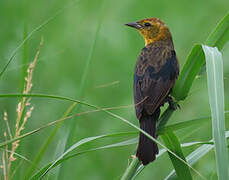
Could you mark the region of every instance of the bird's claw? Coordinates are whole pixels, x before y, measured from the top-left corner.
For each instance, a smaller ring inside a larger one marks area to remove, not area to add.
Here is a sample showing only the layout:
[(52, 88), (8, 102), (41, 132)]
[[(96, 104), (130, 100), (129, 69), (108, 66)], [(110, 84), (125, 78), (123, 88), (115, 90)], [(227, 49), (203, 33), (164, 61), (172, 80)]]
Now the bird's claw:
[(171, 96), (169, 96), (167, 97), (167, 101), (169, 104), (169, 108), (175, 110), (178, 108), (181, 109), (180, 105), (176, 102), (175, 102)]

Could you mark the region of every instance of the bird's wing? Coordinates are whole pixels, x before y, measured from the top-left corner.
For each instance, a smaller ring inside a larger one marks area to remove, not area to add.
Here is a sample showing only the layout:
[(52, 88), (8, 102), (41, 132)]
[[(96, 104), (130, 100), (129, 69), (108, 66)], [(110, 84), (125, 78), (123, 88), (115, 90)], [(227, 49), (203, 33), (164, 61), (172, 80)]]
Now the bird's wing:
[(152, 51), (148, 53), (144, 53), (144, 48), (139, 56), (135, 69), (134, 82), (134, 94), (136, 114), (138, 119), (142, 116), (143, 110), (150, 115), (154, 113), (157, 108), (163, 104), (165, 99), (173, 87), (178, 75), (179, 71), (175, 51), (170, 49), (169, 52), (164, 52), (162, 47), (162, 51), (157, 49), (155, 50), (149, 50)]

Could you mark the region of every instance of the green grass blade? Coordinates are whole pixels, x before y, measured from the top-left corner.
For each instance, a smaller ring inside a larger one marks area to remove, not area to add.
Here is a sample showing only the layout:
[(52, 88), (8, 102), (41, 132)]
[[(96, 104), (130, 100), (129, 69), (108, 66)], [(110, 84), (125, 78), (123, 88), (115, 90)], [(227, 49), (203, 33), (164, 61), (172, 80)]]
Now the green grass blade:
[(141, 164), (137, 157), (135, 157), (132, 161), (131, 163), (127, 168), (121, 178), (121, 180), (128, 180), (132, 179), (135, 174), (135, 173)]
[(219, 52), (217, 48), (214, 48), (203, 45), (203, 49), (205, 54), (206, 60), (207, 73), (208, 87), (209, 100), (211, 109), (212, 119), (212, 128), (213, 132), (212, 132), (215, 145), (216, 161), (217, 172), (219, 180), (222, 180), (229, 179), (228, 174), (228, 156), (226, 140), (225, 135), (225, 128), (224, 105), (224, 96), (223, 73), (223, 62), (221, 53)]
[[(108, 149), (116, 147), (128, 146), (129, 145), (135, 144), (139, 141), (138, 140), (137, 138), (133, 138), (131, 139), (117, 143), (112, 144), (104, 146), (94, 148), (83, 151), (78, 152), (63, 158), (57, 161), (55, 165), (52, 168), (52, 169), (56, 167), (60, 164), (72, 158), (74, 158), (80, 155), (91, 152), (104, 149)], [(49, 163), (49, 164), (45, 166), (40, 170), (33, 175), (30, 179), (31, 180), (35, 180), (39, 178), (52, 164), (53, 163)], [(193, 143), (188, 143), (182, 144), (182, 147), (187, 147), (195, 145), (197, 145), (205, 143), (212, 143), (210, 142), (191, 142)], [(167, 151), (165, 149), (161, 149), (158, 155), (157, 154), (157, 158), (159, 157)], [(129, 135), (134, 134), (134, 132), (131, 132), (127, 133), (122, 134), (124, 135)], [(116, 136), (117, 135), (115, 134), (110, 134), (112, 135), (108, 137)], [(118, 135), (120, 135), (120, 133), (117, 134)], [(140, 167), (143, 168), (143, 166)], [(104, 138), (103, 136), (102, 138)], [(130, 174), (132, 174), (131, 172)], [(137, 162), (136, 163), (137, 165)]]
[[(193, 165), (198, 161), (211, 150), (214, 148), (214, 147), (213, 138), (212, 140), (211, 140), (208, 142), (213, 144), (206, 144), (205, 144), (201, 146), (187, 156), (187, 162), (191, 164), (192, 165)], [(167, 180), (173, 180), (177, 178), (176, 175), (175, 171), (174, 170), (164, 179)], [(226, 131), (225, 135), (227, 139), (228, 137), (229, 139), (229, 131)], [(184, 147), (183, 145), (182, 147)], [(187, 147), (186, 145), (185, 147)]]
[[(198, 122), (201, 123), (206, 122), (207, 118), (209, 118), (211, 117), (206, 117), (206, 118), (202, 118), (190, 120), (188, 120), (184, 122), (178, 123), (171, 125), (165, 127), (161, 129), (158, 129), (158, 134), (162, 134), (172, 130), (175, 131), (183, 128), (187, 128), (187, 126), (195, 125), (199, 125)], [(66, 117), (65, 117), (58, 120), (53, 121), (41, 127), (29, 132), (10, 140), (0, 143), (0, 148), (12, 143), (13, 142), (18, 141), (16, 140), (21, 140), (26, 137), (38, 132), (46, 128), (59, 123), (59, 122), (64, 121), (70, 118), (72, 118), (72, 116), (70, 116)], [(73, 115), (74, 116), (78, 116), (84, 114), (92, 113), (101, 111), (103, 110), (95, 110), (97, 111), (92, 111), (85, 113), (80, 113)], [(134, 132), (132, 133), (138, 134), (137, 130), (136, 132)], [(37, 96), (33, 96), (33, 95), (30, 97), (39, 97)], [(43, 96), (46, 97), (47, 97), (47, 95)], [(42, 95), (41, 97), (43, 97)], [(228, 111), (227, 113), (229, 113)]]
[[(136, 157), (136, 160), (131, 162), (130, 166), (126, 169), (123, 176), (122, 175), (122, 180), (128, 180), (132, 177), (136, 177), (136, 176), (139, 172), (140, 167), (141, 169), (143, 169), (141, 165), (139, 166), (138, 160)], [(161, 143), (155, 139), (150, 136), (148, 136), (148, 133), (146, 133), (139, 128), (134, 125), (132, 125), (130, 126), (134, 127), (140, 131), (145, 135), (155, 142), (160, 145), (171, 154), (180, 161), (187, 165), (189, 167), (193, 170), (194, 170), (196, 174), (203, 179), (205, 179), (199, 172), (192, 167), (184, 160)], [(175, 109), (170, 109), (169, 106), (165, 112), (164, 110), (164, 112), (159, 120), (157, 127), (157, 128), (161, 128), (166, 124), (168, 120), (171, 116), (174, 110)], [(130, 125), (130, 123), (129, 122), (125, 122), (128, 123)], [(125, 119), (122, 120), (126, 121)], [(120, 118), (122, 118), (121, 116)], [(139, 167), (137, 167), (138, 165)]]
[[(50, 143), (51, 143), (57, 132), (62, 125), (62, 122), (59, 122), (59, 123), (55, 128), (50, 134), (50, 135), (47, 140), (44, 144), (41, 149), (37, 154), (34, 160), (34, 163), (35, 167), (30, 167), (30, 168), (27, 172), (27, 177), (26, 175), (24, 179), (28, 179), (28, 177), (32, 174), (36, 167), (38, 165)], [(89, 51), (89, 55), (87, 59), (85, 69), (82, 78), (80, 88), (79, 97), (82, 97), (82, 93), (84, 89), (87, 75), (88, 73), (89, 67), (92, 57), (94, 51), (97, 38), (98, 34), (101, 24), (101, 18), (99, 18), (99, 21), (97, 29), (95, 35), (95, 40), (93, 41), (91, 50)], [(64, 118), (68, 116), (72, 111), (74, 108), (76, 104), (77, 103), (73, 103), (67, 110), (64, 114), (63, 117)], [(71, 124), (71, 125), (69, 126), (74, 128), (75, 126)]]
[(196, 170), (181, 158), (176, 154), (169, 149), (163, 144), (156, 139), (151, 136), (147, 133), (138, 127), (127, 120), (115, 114), (108, 111), (107, 112), (107, 113), (116, 118), (121, 120), (127, 124), (141, 132), (146, 136), (151, 139), (151, 140), (155, 142), (164, 148), (170, 153), (182, 162), (188, 166), (202, 179), (207, 179), (203, 176)]
[(214, 47), (216, 46), (219, 50), (221, 50), (225, 44), (226, 44), (229, 39), (229, 12), (218, 24), (214, 30), (209, 36), (205, 42), (206, 45)]
[[(14, 152), (15, 156), (28, 163), (31, 165), (32, 165), (32, 161), (29, 160), (29, 159), (22, 155), (18, 153)], [(9, 153), (13, 152), (11, 150), (7, 150), (2, 148), (0, 148), (1, 151), (4, 151)]]
[[(198, 161), (199, 160), (198, 157), (200, 158), (208, 152), (209, 151), (205, 152), (205, 148), (207, 150), (207, 148), (205, 147), (209, 147), (207, 146), (203, 146), (203, 148), (201, 148), (201, 151), (196, 151), (198, 152), (194, 151), (194, 152), (190, 154), (191, 155), (187, 157), (187, 161), (192, 165)], [(182, 149), (184, 147), (188, 147), (200, 145), (214, 145), (213, 141), (211, 139), (210, 141), (200, 142), (190, 142), (181, 144)], [(136, 172), (132, 178), (132, 180), (138, 175), (141, 173), (144, 168), (144, 166), (142, 165), (140, 166), (139, 167)], [(160, 149), (158, 154), (157, 157), (158, 158), (166, 152), (167, 152), (166, 149)], [(169, 174), (174, 178), (175, 176), (177, 179), (176, 174), (174, 170)], [(229, 130), (226, 134), (227, 139), (229, 136)], [(194, 155), (198, 155), (197, 157)], [(210, 146), (210, 147), (214, 147), (212, 146)]]
[[(96, 150), (108, 149), (116, 147), (128, 146), (129, 145), (136, 144), (137, 142), (137, 138), (133, 138), (131, 139), (117, 143), (112, 144), (104, 146), (94, 148), (83, 151), (78, 152), (63, 158), (56, 162), (56, 164), (51, 168), (54, 168), (60, 164), (63, 163), (68, 160), (72, 158), (74, 158), (80, 155), (91, 152), (98, 151)], [(30, 180), (35, 180), (39, 178), (52, 164), (53, 163), (49, 163), (49, 164), (45, 166), (31, 177)]]
[[(206, 144), (202, 145), (202, 146), (198, 148), (189, 155), (187, 157), (187, 159), (186, 157), (188, 163), (192, 165), (196, 163), (199, 160), (211, 150), (213, 149), (214, 145), (209, 144)], [(176, 173), (174, 169), (165, 179), (166, 180), (173, 180), (177, 179)]]
[(24, 134), (12, 139), (5, 141), (0, 143), (0, 148), (1, 148), (14, 142), (18, 140), (22, 140), (22, 139), (35, 133), (38, 132), (43, 129), (47, 127), (45, 126), (43, 126), (34, 130)]
[[(185, 161), (186, 161), (182, 151), (180, 143), (178, 139), (174, 133), (173, 132), (169, 132), (161, 136), (165, 144), (169, 149), (175, 153), (181, 158)], [(192, 177), (188, 166), (182, 162), (180, 161), (170, 153), (169, 154), (170, 160), (171, 160), (175, 170), (178, 177), (178, 179), (183, 180), (183, 179), (188, 180), (192, 180)]]
[[(178, 123), (171, 125), (164, 127), (166, 128), (158, 129), (159, 133), (157, 134), (162, 134), (167, 133), (167, 132), (172, 130), (175, 131), (183, 128), (187, 128), (187, 126), (195, 125), (199, 125), (198, 122), (198, 120), (201, 124), (203, 122), (201, 121), (206, 122), (207, 118), (200, 118), (198, 119), (188, 120), (184, 122)], [(0, 148), (12, 143), (13, 142), (18, 141), (16, 140), (21, 140), (26, 137), (38, 132), (46, 128), (59, 123), (60, 122), (70, 118), (72, 118), (72, 116), (68, 117), (62, 118), (58, 120), (48, 123), (48, 124), (34, 130), (17, 137), (18, 138), (16, 138), (0, 143)], [(137, 130), (136, 132), (133, 132), (133, 134), (138, 134)], [(73, 116), (78, 116), (81, 114), (79, 113), (80, 114), (76, 114)], [(99, 111), (92, 111), (89, 113), (97, 112)]]
[[(2, 147), (11, 143), (17, 140), (19, 140), (23, 139), (23, 138), (33, 134), (40, 131), (41, 130), (45, 128), (55, 124), (58, 123), (58, 122), (64, 120), (62, 119), (55, 121), (48, 124), (42, 127), (37, 129), (25, 134), (20, 136), (20, 137), (13, 139), (9, 141), (3, 142), (5, 143), (0, 143), (0, 147)], [(199, 144), (208, 143), (210, 142), (193, 142), (191, 143), (186, 143), (182, 145), (182, 147), (186, 147), (195, 145)], [(161, 156), (165, 151), (166, 153), (166, 150), (165, 149), (161, 149), (157, 157)], [(129, 132), (129, 134), (136, 134), (139, 132)], [(129, 141), (133, 141), (132, 140), (134, 141), (135, 140), (133, 139)], [(45, 170), (50, 166), (46, 165), (48, 166)], [(174, 124), (173, 127), (175, 127), (174, 125), (176, 124)], [(170, 129), (169, 127), (168, 132)], [(167, 130), (163, 131), (166, 132), (166, 131)], [(179, 127), (180, 129), (180, 124)], [(105, 145), (104, 148), (106, 147)], [(140, 172), (139, 170), (138, 173)], [(192, 119), (191, 121), (193, 121)], [(194, 121), (196, 121), (195, 119)], [(112, 146), (111, 144), (110, 146)], [(27, 178), (29, 178), (28, 176)]]
[(53, 131), (52, 131), (47, 139), (43, 145), (40, 150), (36, 155), (33, 161), (33, 165), (31, 166), (30, 167), (27, 171), (25, 177), (24, 175), (24, 180), (30, 179), (29, 178), (36, 169), (44, 154), (50, 143), (51, 143), (55, 136), (57, 132), (61, 126), (65, 119), (68, 119), (68, 116), (74, 107), (75, 107), (76, 103), (73, 103), (67, 110), (64, 114), (62, 118), (60, 118), (64, 120), (62, 121), (57, 122), (57, 124)]
[[(43, 98), (48, 98), (52, 99), (68, 101), (72, 102), (76, 102), (83, 105), (97, 109), (99, 108), (95, 106), (82, 101), (62, 96), (55, 95), (41, 94), (0, 94), (0, 98), (11, 98), (24, 97)], [(207, 122), (207, 120), (211, 118), (210, 116), (208, 117), (206, 117), (189, 120), (174, 124), (169, 125), (164, 127), (160, 126), (160, 123), (159, 124), (157, 128), (158, 134), (162, 134), (167, 132), (169, 131), (173, 131), (181, 129), (194, 125), (199, 125), (200, 122), (201, 124)], [(57, 121), (63, 121), (69, 118), (67, 117), (66, 116), (64, 120), (62, 117), (62, 120), (61, 119), (54, 122), (54, 124), (59, 122)], [(170, 117), (170, 110), (168, 115), (166, 115), (166, 116)], [(161, 118), (165, 118), (165, 116), (163, 114)], [(225, 111), (225, 113), (229, 113), (229, 111)], [(160, 119), (160, 122), (164, 121), (161, 119)], [(101, 109), (97, 111), (102, 111), (102, 109)], [(95, 112), (97, 112), (96, 110)], [(166, 110), (165, 112), (167, 112)]]
[(169, 119), (172, 115), (175, 110), (170, 108), (167, 108), (160, 117), (159, 121), (157, 123), (157, 127), (156, 125), (157, 131), (157, 133), (159, 129), (163, 129), (167, 123)]
[[(162, 127), (160, 126), (157, 127), (157, 131), (158, 135), (160, 135), (166, 133), (170, 131), (175, 131), (185, 128), (198, 125), (199, 126), (201, 126), (208, 122), (211, 118), (211, 116), (208, 116), (200, 118), (189, 120), (188, 120), (181, 122), (165, 126)], [(225, 111), (224, 114), (228, 114), (229, 112), (229, 111)]]
[(188, 57), (186, 62), (183, 68), (173, 89), (172, 94), (175, 98), (177, 100), (184, 100), (187, 96), (191, 87), (192, 84), (196, 76), (199, 72), (204, 63), (204, 55), (202, 51), (201, 45), (195, 45), (192, 50)]
[(132, 133), (117, 133), (113, 134), (103, 135), (91, 137), (85, 138), (81, 140), (74, 144), (63, 153), (52, 163), (51, 164), (42, 174), (41, 172), (41, 175), (36, 178), (40, 178), (39, 179), (45, 176), (45, 174), (46, 174), (55, 166), (57, 166), (58, 162), (64, 158), (64, 156), (65, 156), (80, 146), (96, 140), (105, 138), (106, 137), (111, 137), (118, 136), (129, 135)]
[(200, 126), (208, 122), (209, 122), (209, 121), (211, 117), (209, 116), (210, 117), (206, 117), (194, 119), (181, 122), (165, 126), (166, 127), (158, 128), (158, 134), (161, 135), (162, 135), (168, 132), (169, 131), (176, 131), (181, 129), (186, 128), (193, 126), (197, 126), (196, 125)]
[[(22, 94), (24, 89), (24, 85), (26, 74), (26, 72), (28, 65), (25, 64), (27, 64), (27, 60), (28, 44), (26, 40), (24, 44), (23, 43), (22, 58), (21, 68), (20, 81), (20, 91)], [(27, 31), (28, 27), (27, 20), (25, 20), (24, 25), (23, 40), (24, 41), (27, 36)]]
[[(97, 109), (102, 111), (108, 114), (112, 117), (116, 118), (124, 122), (130, 126), (136, 129), (141, 132), (152, 140), (154, 141), (166, 149), (172, 154), (176, 157), (181, 161), (188, 165), (191, 169), (193, 169), (202, 179), (206, 179), (201, 175), (193, 168), (182, 159), (174, 153), (168, 149), (161, 143), (157, 140), (155, 139), (147, 133), (138, 127), (127, 120), (111, 112), (101, 108), (94, 105), (88, 104), (88, 103), (77, 100), (70, 98), (62, 96), (51, 95), (43, 94), (0, 94), (0, 98), (4, 98), (9, 97), (13, 98), (18, 97), (32, 97), (47, 98), (63, 100), (67, 101), (76, 102), (83, 105)], [(12, 139), (12, 140), (1, 143), (0, 142), (0, 147), (4, 146), (13, 142), (16, 139)], [(21, 137), (22, 136), (18, 137), (21, 138)]]
[[(172, 95), (179, 101), (180, 100), (184, 100), (187, 96), (194, 80), (196, 76), (200, 71), (202, 67), (205, 63), (204, 59), (204, 55), (202, 49), (200, 45), (195, 45), (191, 51), (184, 66), (178, 79), (173, 89)], [(206, 41), (206, 45), (214, 46), (218, 47), (219, 50), (221, 50), (225, 44), (225, 43), (229, 41), (229, 30), (228, 32), (229, 26), (229, 12), (220, 22), (216, 27), (215, 29), (210, 35)]]
[(61, 100), (73, 102), (80, 103), (78, 104), (84, 105), (89, 107), (99, 109), (96, 106), (88, 104), (88, 103), (82, 101), (76, 100), (75, 99), (62, 96), (55, 95), (41, 94), (22, 94), (18, 93), (20, 94), (0, 94), (0, 98), (4, 98), (9, 97), (7, 98), (23, 97), (27, 97), (42, 98), (56, 99)]
[[(102, 24), (104, 8), (104, 2), (106, 2), (102, 0), (99, 4), (99, 13), (97, 25), (96, 29), (95, 34), (92, 41), (91, 46), (89, 49), (88, 55), (84, 69), (80, 84), (79, 94), (76, 95), (80, 98), (82, 98), (83, 97), (87, 80), (88, 75), (91, 62), (92, 61), (96, 46), (97, 42), (99, 38), (99, 34)], [(64, 150), (66, 150), (68, 146), (72, 143), (72, 138), (74, 135), (74, 134), (76, 127), (76, 122), (73, 118), (66, 128), (66, 132), (64, 133), (68, 134), (67, 138), (63, 139), (61, 139), (62, 143), (61, 141)], [(61, 166), (57, 173), (59, 173), (61, 177), (61, 171), (62, 172), (64, 172), (64, 168), (66, 167)], [(79, 112), (81, 107), (81, 105), (79, 105), (75, 108), (74, 112)]]

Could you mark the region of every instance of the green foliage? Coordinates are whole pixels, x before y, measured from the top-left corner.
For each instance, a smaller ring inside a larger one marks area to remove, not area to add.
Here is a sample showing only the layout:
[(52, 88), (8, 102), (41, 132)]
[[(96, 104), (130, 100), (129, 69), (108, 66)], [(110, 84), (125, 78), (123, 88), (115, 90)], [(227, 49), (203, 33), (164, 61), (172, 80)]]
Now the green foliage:
[[(214, 148), (214, 146), (213, 139), (209, 141), (209, 144), (205, 143), (187, 156), (187, 162), (191, 164), (192, 165), (194, 165), (196, 163), (208, 153), (210, 153), (208, 152)], [(177, 178), (175, 171), (174, 170), (164, 179), (167, 180), (172, 180)], [(226, 131), (225, 135), (227, 139), (229, 136), (229, 131)]]
[[(180, 143), (178, 139), (174, 133), (173, 132), (169, 132), (164, 135), (161, 136), (166, 146), (176, 154), (184, 160), (186, 161), (183, 153), (181, 147)], [(171, 160), (176, 171), (176, 172), (178, 179), (183, 180), (181, 179), (192, 180), (192, 177), (188, 166), (175, 157), (170, 153), (169, 152), (169, 156)]]
[[(71, 112), (74, 107), (75, 107), (76, 103), (73, 103), (67, 110), (64, 114), (62, 118), (61, 117), (61, 121), (59, 121), (55, 128), (50, 134), (43, 146), (42, 146), (40, 150), (37, 154), (33, 161), (33, 165), (28, 169), (26, 174), (24, 178), (24, 179), (28, 179), (36, 169), (39, 163), (44, 155), (45, 152), (48, 148), (50, 144), (53, 140), (57, 132), (61, 126), (63, 122), (68, 116)], [(63, 121), (62, 120), (63, 118)]]
[[(107, 149), (116, 147), (120, 147), (129, 145), (137, 143), (136, 138), (135, 138), (133, 139), (132, 139), (125, 141), (109, 145), (98, 147), (90, 149), (83, 151), (78, 152), (71, 155), (63, 158), (57, 161), (56, 162), (52, 167), (53, 168), (54, 168), (65, 161), (78, 156), (79, 155), (86, 153), (87, 153), (103, 149)], [(47, 171), (49, 167), (50, 168), (53, 163), (51, 163), (47, 165), (40, 170), (35, 174), (33, 176), (31, 179), (31, 180), (39, 178), (39, 177), (43, 175), (42, 174), (46, 172), (46, 169)], [(99, 137), (102, 138), (104, 137)]]
[[(211, 115), (208, 103), (207, 88), (202, 85), (207, 83), (204, 74), (194, 82), (195, 78), (204, 66), (204, 54), (200, 45), (195, 45), (185, 63), (184, 58), (193, 44), (202, 41), (228, 9), (227, 0), (223, 0), (219, 2), (210, 1), (203, 3), (197, 0), (193, 1), (188, 12), (186, 8), (187, 3), (176, 0), (172, 2), (165, 0), (158, 3), (151, 1), (127, 2), (119, 1), (115, 2), (105, 1), (104, 8), (101, 12), (102, 1), (72, 1), (67, 2), (59, 1), (51, 2), (41, 1), (31, 2), (27, 1), (25, 6), (15, 1), (0, 1), (1, 28), (0, 59), (0, 118), (5, 110), (8, 112), (9, 123), (13, 133), (15, 127), (14, 116), (17, 103), (17, 99), (24, 97), (32, 98), (31, 102), (34, 107), (34, 111), (25, 126), (25, 130), (19, 137), (11, 139), (0, 134), (0, 148), (10, 147), (10, 143), (20, 140), (17, 163), (21, 159), (22, 164), (16, 168), (12, 179), (36, 179), (46, 172), (55, 168), (47, 179), (109, 179), (120, 178), (127, 166), (130, 155), (136, 148), (137, 137), (140, 130), (137, 126), (133, 105), (123, 107), (132, 103), (132, 77), (135, 60), (139, 51), (144, 45), (142, 40), (137, 34), (126, 29), (122, 24), (145, 17), (155, 16), (164, 20), (171, 30), (178, 57), (181, 65), (185, 64), (178, 81), (172, 93), (181, 106), (181, 110), (174, 111), (169, 109), (165, 109), (158, 125), (158, 134), (164, 137), (166, 147), (157, 140), (162, 147), (156, 161), (145, 168), (141, 166), (136, 158), (128, 167), (124, 179), (132, 177), (138, 179), (162, 179), (167, 176), (173, 179), (177, 179), (174, 171), (168, 176), (172, 168), (169, 160), (165, 158), (165, 151), (169, 149), (170, 156), (178, 175), (182, 169), (188, 174), (188, 166), (193, 165), (193, 169), (198, 171), (199, 175), (193, 176), (193, 179), (200, 179), (203, 174), (202, 179), (210, 179), (212, 173), (223, 173), (219, 169), (221, 165), (228, 166), (219, 160), (227, 157), (222, 155), (218, 158), (216, 149), (216, 157), (217, 163), (215, 163), (213, 155), (203, 158), (214, 146), (213, 142), (222, 142), (223, 116), (224, 108), (220, 108), (221, 120), (221, 136), (214, 135), (214, 141), (207, 141), (211, 138), (210, 119), (216, 119), (214, 114)], [(223, 48), (229, 38), (229, 15), (226, 15), (204, 43), (210, 46), (217, 46), (219, 50), (223, 51), (224, 59), (228, 59), (227, 47)], [(21, 94), (24, 82), (26, 66), (32, 60), (41, 36), (44, 36), (44, 43), (35, 71), (33, 82), (33, 94)], [(67, 148), (64, 152), (55, 154), (58, 144), (63, 143), (69, 131), (73, 131)], [(225, 97), (228, 96), (227, 76), (229, 67), (225, 61)], [(77, 106), (82, 105), (78, 112), (72, 114), (72, 105), (69, 111), (64, 111), (70, 107), (71, 103), (78, 103)], [(221, 145), (216, 143), (219, 148), (225, 149), (226, 142)], [(5, 132), (7, 128), (2, 124), (0, 132)], [(225, 101), (225, 109), (229, 109), (229, 103)], [(185, 154), (189, 154), (186, 158), (188, 165), (183, 160)], [(52, 132), (49, 127), (58, 124)], [(121, 130), (127, 133), (117, 136)], [(0, 173), (1, 180), (3, 174), (1, 168)], [(216, 132), (215, 125), (212, 132)], [(28, 164), (35, 157), (34, 162)], [(53, 176), (60, 172), (58, 177)], [(190, 91), (195, 93), (190, 96)], [(150, 139), (155, 140), (145, 133)], [(36, 173), (31, 176), (36, 168)], [(216, 90), (222, 91), (222, 87)], [(72, 119), (71, 123), (66, 119)], [(129, 132), (134, 129), (138, 131)], [(214, 13), (210, 13), (214, 8)]]
[[(186, 98), (196, 76), (200, 71), (204, 64), (204, 53), (202, 49), (201, 45), (196, 45), (192, 50), (181, 73), (175, 86), (173, 90), (173, 96), (178, 100), (183, 100)], [(217, 26), (216, 28), (207, 40), (208, 44), (218, 45), (221, 49), (225, 43), (229, 40), (228, 32), (229, 26), (229, 12)], [(220, 118), (222, 119), (215, 122), (217, 122), (221, 122), (219, 130), (218, 127), (219, 125), (216, 123), (214, 123), (213, 127), (213, 131), (216, 137), (218, 137), (217, 142), (222, 145), (218, 148), (218, 155), (221, 154), (221, 162), (224, 159), (224, 163), (220, 163), (224, 166), (223, 171), (218, 173), (220, 177), (220, 174), (225, 174), (221, 177), (228, 179), (226, 174), (228, 174), (227, 170), (227, 160), (226, 162), (227, 156), (223, 157), (221, 153), (226, 154), (226, 146), (224, 134), (224, 130), (225, 130), (224, 126), (225, 122), (224, 123), (224, 118)], [(166, 145), (171, 148), (175, 151), (177, 151), (177, 155), (183, 159), (185, 159), (181, 149), (179, 147), (179, 141), (175, 138), (176, 136), (172, 133), (166, 135), (168, 136), (163, 135), (162, 137)], [(223, 87), (223, 74), (220, 74), (223, 72), (222, 67), (218, 66), (219, 68), (212, 67), (214, 63), (213, 64), (210, 69), (215, 69), (214, 74), (219, 74), (218, 76), (222, 79), (217, 83), (222, 83), (219, 87), (221, 87), (221, 92), (218, 93), (219, 98), (220, 96), (221, 105), (224, 104), (223, 98), (224, 96)], [(176, 162), (178, 159), (175, 160), (173, 156), (169, 154), (179, 179), (183, 179), (182, 174), (190, 174), (189, 170), (182, 170), (182, 165)], [(208, 96), (212, 97), (210, 98), (211, 107), (214, 105), (220, 109), (220, 113), (221, 117), (224, 117), (224, 106), (218, 107), (214, 102), (211, 98), (216, 97), (217, 92), (214, 92), (214, 89), (218, 86), (214, 83), (211, 88), (213, 93)], [(221, 54), (217, 52), (211, 52), (207, 52), (208, 60), (206, 56), (206, 61), (215, 62), (215, 57), (221, 57)], [(172, 114), (171, 110), (167, 109), (162, 116), (162, 120), (165, 116), (167, 120), (162, 123), (159, 123), (159, 127), (165, 125), (168, 120)], [(213, 76), (212, 79), (208, 81), (208, 85), (213, 82), (214, 78), (218, 78)], [(191, 176), (185, 175), (188, 179), (192, 179)], [(170, 138), (175, 140), (170, 142)], [(208, 57), (211, 53), (212, 57)], [(217, 131), (214, 130), (216, 127)], [(211, 76), (213, 73), (211, 71)], [(221, 150), (220, 154), (219, 150)], [(219, 165), (217, 168), (219, 169)], [(206, 55), (206, 49), (205, 52)]]

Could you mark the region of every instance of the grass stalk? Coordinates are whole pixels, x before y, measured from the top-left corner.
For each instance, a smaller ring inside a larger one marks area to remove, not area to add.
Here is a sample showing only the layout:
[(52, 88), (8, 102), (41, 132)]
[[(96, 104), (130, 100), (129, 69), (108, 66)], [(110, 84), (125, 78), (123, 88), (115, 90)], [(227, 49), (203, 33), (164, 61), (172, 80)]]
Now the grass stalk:
[(131, 162), (131, 163), (126, 169), (121, 179), (122, 180), (128, 180), (132, 179), (132, 178), (141, 164), (136, 156), (134, 156), (132, 161)]

